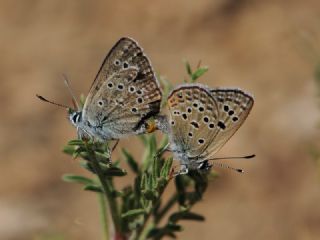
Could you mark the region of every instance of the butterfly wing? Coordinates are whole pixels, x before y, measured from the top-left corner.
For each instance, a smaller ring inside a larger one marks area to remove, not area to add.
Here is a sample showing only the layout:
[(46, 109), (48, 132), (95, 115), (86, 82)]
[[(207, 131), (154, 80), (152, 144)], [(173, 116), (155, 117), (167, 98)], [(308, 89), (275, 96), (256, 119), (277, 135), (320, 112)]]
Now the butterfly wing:
[(120, 138), (122, 135), (133, 134), (146, 119), (160, 112), (161, 92), (149, 60), (145, 55), (142, 50), (134, 40), (127, 38), (121, 38), (110, 51), (104, 61), (92, 85), (86, 100), (83, 111), (83, 117), (94, 125), (98, 125), (102, 127), (102, 131), (106, 136), (103, 138)]
[(171, 140), (173, 151), (179, 155), (181, 160), (188, 164), (192, 158), (196, 159), (204, 153), (210, 144), (210, 140), (213, 138), (214, 130), (210, 129), (212, 123), (215, 124), (218, 118), (218, 109), (215, 101), (206, 87), (198, 84), (184, 84), (172, 91), (168, 98), (169, 116), (169, 123), (170, 129), (169, 133)]
[(185, 161), (192, 161), (192, 159), (199, 161), (208, 159), (213, 155), (224, 145), (243, 123), (248, 115), (253, 105), (253, 99), (249, 94), (237, 89), (214, 89), (210, 90), (208, 87), (198, 84), (185, 84), (173, 90), (168, 99), (170, 135), (173, 146), (173, 151), (180, 153), (180, 158)]
[(218, 118), (215, 124), (216, 125), (212, 139), (210, 141), (211, 143), (208, 147), (206, 151), (206, 158), (212, 157), (232, 136), (239, 128), (243, 124), (250, 112), (253, 106), (254, 102), (253, 97), (249, 94), (239, 89), (228, 88), (230, 89), (211, 89), (210, 92), (216, 103), (218, 112)]

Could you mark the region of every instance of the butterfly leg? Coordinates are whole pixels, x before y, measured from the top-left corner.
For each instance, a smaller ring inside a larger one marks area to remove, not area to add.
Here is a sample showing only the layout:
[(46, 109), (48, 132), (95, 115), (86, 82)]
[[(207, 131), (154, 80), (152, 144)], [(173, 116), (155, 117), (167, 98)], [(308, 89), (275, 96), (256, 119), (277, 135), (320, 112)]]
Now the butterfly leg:
[(189, 171), (187, 165), (183, 164), (181, 164), (180, 167), (179, 171), (174, 173), (174, 177), (175, 177), (179, 175), (183, 175), (188, 174)]
[(117, 138), (115, 145), (112, 147), (111, 152), (112, 153), (116, 148), (120, 140), (118, 139)]

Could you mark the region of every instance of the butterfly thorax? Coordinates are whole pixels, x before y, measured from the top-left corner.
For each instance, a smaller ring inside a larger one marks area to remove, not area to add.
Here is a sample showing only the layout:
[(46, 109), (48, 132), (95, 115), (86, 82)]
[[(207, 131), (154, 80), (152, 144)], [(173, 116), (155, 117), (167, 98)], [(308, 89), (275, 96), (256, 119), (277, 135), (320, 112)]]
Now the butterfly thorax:
[(191, 169), (196, 169), (199, 164), (199, 163), (204, 161), (204, 159), (200, 156), (196, 156), (194, 157), (189, 155), (190, 150), (185, 148), (185, 146), (177, 145), (172, 142), (171, 141), (170, 149), (173, 153), (175, 157), (175, 159), (179, 159), (183, 165), (189, 165), (187, 166)]

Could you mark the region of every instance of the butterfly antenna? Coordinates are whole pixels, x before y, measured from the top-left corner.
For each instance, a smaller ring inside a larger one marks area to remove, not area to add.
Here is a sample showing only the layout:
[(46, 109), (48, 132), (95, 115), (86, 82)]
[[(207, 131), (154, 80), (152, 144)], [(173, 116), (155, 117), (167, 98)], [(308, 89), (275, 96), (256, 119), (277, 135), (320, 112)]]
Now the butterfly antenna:
[(244, 156), (228, 157), (223, 157), (208, 159), (209, 160), (217, 160), (232, 159), (250, 159), (255, 157), (257, 155), (253, 154), (251, 155)]
[(56, 103), (47, 99), (40, 95), (36, 94), (36, 95), (40, 100), (54, 105), (68, 109), (73, 109), (67, 106), (62, 104)]
[(227, 169), (241, 173), (245, 172), (243, 170), (238, 168), (234, 168), (228, 165), (221, 163), (215, 162), (211, 162), (212, 165), (210, 166), (214, 167), (218, 167), (222, 168)]
[(72, 98), (72, 101), (75, 109), (79, 110), (80, 108), (80, 106), (70, 86), (70, 83), (66, 75), (64, 74), (63, 73), (64, 82)]

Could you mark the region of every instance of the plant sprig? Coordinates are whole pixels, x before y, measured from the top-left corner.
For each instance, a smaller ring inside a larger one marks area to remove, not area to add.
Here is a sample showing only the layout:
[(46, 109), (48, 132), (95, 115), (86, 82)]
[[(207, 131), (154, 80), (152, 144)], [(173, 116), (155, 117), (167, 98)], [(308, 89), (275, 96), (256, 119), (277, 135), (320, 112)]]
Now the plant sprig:
[[(64, 152), (74, 158), (80, 158), (80, 166), (94, 175), (91, 178), (83, 176), (71, 174), (65, 174), (62, 179), (67, 182), (77, 183), (83, 185), (83, 189), (98, 194), (101, 208), (101, 218), (103, 226), (104, 240), (113, 239), (118, 240), (135, 239), (139, 240), (148, 239), (160, 239), (166, 236), (175, 238), (177, 232), (182, 231), (181, 221), (185, 220), (194, 221), (204, 221), (205, 218), (201, 215), (192, 211), (193, 206), (202, 199), (208, 185), (208, 175), (197, 171), (190, 171), (188, 175), (180, 175), (174, 178), (172, 174), (173, 158), (165, 156), (163, 149), (168, 143), (168, 137), (164, 136), (159, 142), (154, 134), (139, 136), (144, 147), (144, 151), (141, 157), (141, 161), (137, 161), (128, 149), (122, 149), (122, 160), (112, 163), (109, 149), (107, 144), (90, 141), (76, 140), (71, 140), (64, 149)], [(126, 177), (127, 171), (120, 166), (126, 162), (134, 176), (134, 181), (121, 189), (116, 189), (114, 183), (118, 177)], [(190, 65), (187, 61), (185, 65), (191, 83), (195, 81), (206, 72), (208, 68), (200, 66), (193, 72)], [(174, 182), (175, 190), (173, 194), (165, 201), (162, 196), (171, 182)], [(166, 94), (170, 90), (171, 86), (162, 79)], [(109, 230), (113, 228), (115, 232), (112, 236)], [(110, 215), (112, 221), (108, 221)]]

